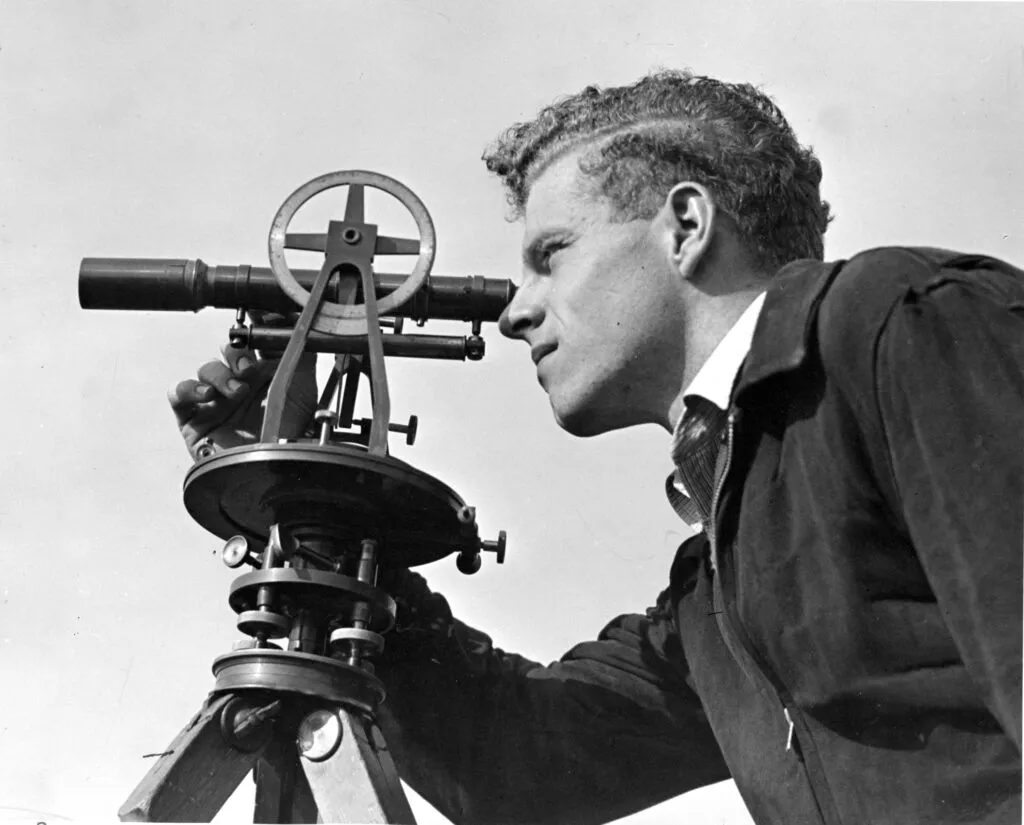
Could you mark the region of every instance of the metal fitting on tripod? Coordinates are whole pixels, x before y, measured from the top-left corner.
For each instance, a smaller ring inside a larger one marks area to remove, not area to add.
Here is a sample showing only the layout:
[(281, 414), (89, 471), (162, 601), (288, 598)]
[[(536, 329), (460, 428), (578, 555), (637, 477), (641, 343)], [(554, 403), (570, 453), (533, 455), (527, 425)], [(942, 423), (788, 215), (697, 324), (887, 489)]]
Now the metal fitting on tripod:
[(264, 704), (260, 704), (235, 696), (226, 704), (221, 712), (220, 721), (221, 734), (231, 747), (244, 752), (254, 752), (262, 747), (269, 739), (272, 734), (272, 725), (268, 722), (279, 714), (282, 706), (282, 699), (274, 699)]
[(343, 728), (337, 713), (324, 709), (319, 709), (305, 716), (298, 727), (296, 742), (300, 755), (310, 761), (319, 762), (325, 760), (335, 753), (343, 738)]

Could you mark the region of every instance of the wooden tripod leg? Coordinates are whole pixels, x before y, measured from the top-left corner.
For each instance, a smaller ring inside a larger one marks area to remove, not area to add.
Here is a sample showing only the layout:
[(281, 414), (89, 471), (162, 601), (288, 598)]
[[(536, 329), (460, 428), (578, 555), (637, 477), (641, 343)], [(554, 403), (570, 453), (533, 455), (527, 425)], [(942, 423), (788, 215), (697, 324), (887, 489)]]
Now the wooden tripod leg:
[(121, 821), (166, 822), (209, 822), (219, 810), (259, 757), (261, 748), (246, 753), (233, 747), (225, 739), (221, 730), (221, 712), (234, 697), (230, 694), (210, 698), (192, 720), (178, 735), (131, 794), (119, 811)]
[(257, 764), (255, 770), (256, 794), (253, 823), (317, 823), (317, 807), (304, 772), (300, 766), (296, 745), (294, 727), (282, 728)]
[[(375, 722), (366, 715), (351, 713), (341, 706), (314, 712), (324, 715), (328, 712), (337, 717), (338, 723), (327, 721), (321, 728), (326, 746), (319, 742), (304, 750), (300, 763), (308, 781), (322, 821), (356, 823), (399, 823), (403, 825), (415, 825), (415, 820), (399, 779), (398, 773), (383, 736)], [(331, 732), (336, 725), (340, 734), (340, 742), (332, 752), (330, 748)], [(316, 759), (325, 752), (326, 757)], [(304, 738), (300, 729), (299, 739)]]

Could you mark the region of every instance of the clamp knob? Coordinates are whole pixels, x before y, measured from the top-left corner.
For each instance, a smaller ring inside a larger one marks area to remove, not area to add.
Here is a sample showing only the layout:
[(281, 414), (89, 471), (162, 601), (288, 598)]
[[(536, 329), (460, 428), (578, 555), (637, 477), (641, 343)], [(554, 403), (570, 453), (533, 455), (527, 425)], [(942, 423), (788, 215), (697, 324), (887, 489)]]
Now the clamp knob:
[(414, 444), (418, 428), (418, 417), (415, 415), (410, 415), (409, 421), (407, 425), (397, 424), (389, 424), (389, 430), (393, 432), (402, 433), (406, 435), (406, 444), (410, 446)]
[[(407, 445), (411, 446), (414, 444), (418, 429), (418, 417), (411, 414), (408, 424), (389, 423), (388, 430), (391, 432), (404, 433), (406, 436), (405, 441)], [(354, 422), (360, 426), (361, 434), (364, 436), (369, 433), (373, 423), (371, 419), (362, 418)]]
[(503, 564), (505, 559), (507, 536), (506, 531), (500, 530), (496, 541), (484, 540), (480, 542), (480, 551), (496, 552), (496, 560), (498, 564)]

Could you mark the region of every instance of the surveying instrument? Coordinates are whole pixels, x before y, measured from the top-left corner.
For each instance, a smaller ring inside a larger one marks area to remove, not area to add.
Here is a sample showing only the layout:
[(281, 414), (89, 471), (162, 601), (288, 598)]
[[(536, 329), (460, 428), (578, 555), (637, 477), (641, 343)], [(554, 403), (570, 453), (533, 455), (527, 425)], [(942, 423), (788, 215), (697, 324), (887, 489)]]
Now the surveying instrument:
[[(486, 551), (504, 560), (505, 532), (493, 541), (480, 540), (475, 511), (445, 484), (389, 454), (388, 433), (401, 432), (412, 445), (418, 423), (392, 424), (384, 356), (479, 360), (484, 354), (481, 323), (497, 320), (514, 293), (510, 281), (480, 278), (429, 277), (435, 251), (434, 224), (419, 198), (398, 181), (370, 171), (341, 171), (310, 180), (286, 199), (273, 219), (268, 239), (270, 267), (208, 266), (199, 260), (83, 259), (78, 293), (83, 309), (196, 310), (208, 306), (236, 309), (230, 345), (280, 356), (266, 395), (258, 442), (221, 450), (209, 437), (194, 447), (196, 462), (184, 479), (184, 507), (202, 527), (225, 541), (221, 557), (230, 568), (252, 567), (231, 583), (228, 601), (246, 638), (213, 662), (215, 685), (205, 704), (166, 749), (118, 812), (123, 821), (210, 821), (249, 771), (255, 771), (255, 822), (412, 823), (414, 819), (375, 716), (386, 692), (372, 665), (396, 619), (396, 601), (378, 585), (378, 571), (419, 566), (455, 553), (462, 573), (476, 572)], [(286, 437), (281, 430), (289, 391), (305, 352), (332, 353), (335, 360), (310, 427), (301, 437)], [(384, 236), (365, 217), (366, 187), (392, 195), (412, 214), (419, 239)], [(288, 232), (294, 214), (313, 196), (335, 187), (348, 187), (344, 215), (318, 234)], [(432, 318), (469, 321), (471, 336), (403, 334), (406, 317), (421, 324)], [(409, 275), (375, 273), (374, 258), (381, 255), (417, 255)], [(285, 248), (324, 253), (320, 271), (288, 269)], [(371, 418), (354, 419), (357, 391), (364, 377), (370, 389)], [(262, 323), (267, 312), (292, 317), (287, 326)]]

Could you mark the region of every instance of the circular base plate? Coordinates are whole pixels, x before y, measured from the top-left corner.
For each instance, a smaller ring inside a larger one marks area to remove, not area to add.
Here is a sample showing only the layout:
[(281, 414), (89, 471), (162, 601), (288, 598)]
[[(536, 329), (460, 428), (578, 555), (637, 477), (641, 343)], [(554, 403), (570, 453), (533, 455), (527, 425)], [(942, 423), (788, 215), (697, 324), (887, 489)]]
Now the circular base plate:
[(268, 648), (258, 648), (227, 653), (216, 658), (213, 665), (213, 672), (216, 678), (214, 693), (232, 692), (242, 690), (259, 690), (294, 693), (340, 703), (372, 714), (385, 697), (386, 693), (383, 683), (364, 670), (327, 657)]
[(239, 534), (265, 541), (273, 523), (319, 526), (341, 542), (373, 538), (381, 544), (380, 561), (386, 565), (410, 567), (435, 561), (457, 551), (478, 548), (477, 526), (460, 522), (458, 515), (466, 503), (445, 484), (397, 459), (371, 454), (360, 447), (301, 443), (259, 444), (226, 450), (194, 465), (184, 481), (184, 502), (187, 510), (201, 526), (223, 539)]

